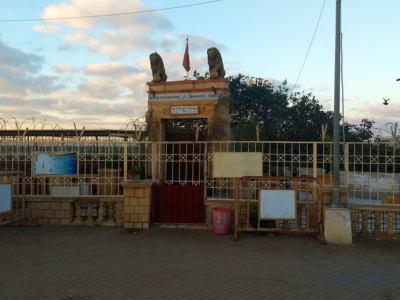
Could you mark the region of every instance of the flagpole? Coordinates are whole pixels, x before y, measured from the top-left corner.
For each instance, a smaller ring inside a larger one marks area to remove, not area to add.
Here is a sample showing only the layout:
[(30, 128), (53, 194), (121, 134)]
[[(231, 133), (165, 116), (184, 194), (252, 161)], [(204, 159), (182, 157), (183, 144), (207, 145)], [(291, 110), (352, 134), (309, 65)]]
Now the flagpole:
[(183, 66), (187, 73), (186, 75), (186, 79), (184, 80), (189, 80), (190, 63), (189, 59), (188, 42), (188, 36), (186, 40), (186, 45), (184, 57), (183, 62)]

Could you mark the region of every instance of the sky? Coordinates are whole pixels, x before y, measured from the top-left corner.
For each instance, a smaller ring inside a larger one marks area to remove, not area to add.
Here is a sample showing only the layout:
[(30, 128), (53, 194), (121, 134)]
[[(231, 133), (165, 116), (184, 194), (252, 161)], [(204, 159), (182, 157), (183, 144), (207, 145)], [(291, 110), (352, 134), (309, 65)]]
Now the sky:
[[(5, 22), (3, 20), (54, 18), (133, 12), (202, 3), (211, 0), (100, 0), (14, 0), (0, 2), (0, 122), (14, 118), (20, 123), (28, 119), (67, 129), (74, 127), (92, 129), (122, 129), (133, 119), (143, 116), (147, 109), (146, 83), (152, 80), (149, 55), (154, 52), (159, 53), (163, 59), (169, 81), (183, 80), (186, 73), (182, 65), (186, 37), (189, 36), (190, 76), (195, 71), (204, 74), (208, 69), (206, 52), (209, 47), (217, 47), (221, 52), (227, 76), (241, 74), (268, 79), (278, 85), (286, 79), (290, 88), (296, 81), (305, 58), (325, 0), (227, 0), (191, 7), (111, 17), (27, 22)], [(400, 75), (400, 0), (342, 0), (344, 109), (346, 121), (359, 125), (363, 117), (375, 121), (378, 128), (389, 122), (400, 122), (400, 82), (395, 82)], [(326, 0), (320, 23), (307, 59), (296, 87), (297, 91), (312, 92), (326, 110), (333, 110), (335, 41), (335, 0)], [(390, 100), (387, 106), (382, 105), (383, 97)], [(28, 120), (23, 127), (27, 127), (33, 122)]]

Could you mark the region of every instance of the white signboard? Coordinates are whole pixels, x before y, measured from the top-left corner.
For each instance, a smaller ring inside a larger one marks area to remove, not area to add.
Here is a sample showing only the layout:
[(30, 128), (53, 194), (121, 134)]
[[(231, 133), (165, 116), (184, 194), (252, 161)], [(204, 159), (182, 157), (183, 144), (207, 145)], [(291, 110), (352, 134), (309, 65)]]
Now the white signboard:
[(155, 93), (154, 96), (151, 94), (149, 94), (148, 99), (151, 102), (158, 102), (177, 101), (198, 100), (217, 100), (221, 94), (221, 92), (218, 92), (214, 94), (213, 92), (207, 92), (205, 93), (187, 93), (167, 94), (163, 94)]
[(296, 211), (295, 190), (260, 190), (260, 219), (285, 220), (295, 220), (296, 215)]
[(198, 114), (199, 112), (198, 106), (171, 106), (171, 115), (186, 114)]
[(243, 176), (262, 176), (263, 172), (262, 153), (252, 152), (254, 153), (243, 152), (239, 153), (225, 152), (221, 152), (219, 153), (215, 153), (213, 158), (214, 162), (214, 168), (213, 177), (221, 178), (219, 177), (239, 178)]
[(11, 184), (0, 184), (0, 213), (10, 212), (11, 210)]

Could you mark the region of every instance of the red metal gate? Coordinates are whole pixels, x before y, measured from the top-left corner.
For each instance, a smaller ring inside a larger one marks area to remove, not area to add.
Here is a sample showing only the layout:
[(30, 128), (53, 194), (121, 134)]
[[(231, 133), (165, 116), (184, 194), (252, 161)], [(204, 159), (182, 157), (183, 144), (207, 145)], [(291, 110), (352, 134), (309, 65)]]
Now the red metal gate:
[(152, 223), (177, 223), (186, 224), (191, 223), (204, 224), (206, 220), (205, 205), (204, 206), (205, 194), (204, 180), (205, 148), (205, 143), (196, 143), (195, 140), (205, 140), (207, 132), (206, 127), (196, 128), (190, 125), (192, 120), (177, 120), (180, 122), (189, 122), (188, 126), (181, 128), (176, 126), (172, 126), (173, 120), (169, 120), (170, 124), (166, 123), (166, 128), (165, 137), (166, 143), (160, 146), (159, 150), (162, 161), (159, 162), (161, 176), (157, 180), (158, 183), (153, 185), (152, 218)]
[(205, 219), (204, 190), (204, 186), (171, 186), (156, 184), (154, 184), (152, 190), (153, 199), (152, 204), (152, 223), (192, 223), (205, 224)]

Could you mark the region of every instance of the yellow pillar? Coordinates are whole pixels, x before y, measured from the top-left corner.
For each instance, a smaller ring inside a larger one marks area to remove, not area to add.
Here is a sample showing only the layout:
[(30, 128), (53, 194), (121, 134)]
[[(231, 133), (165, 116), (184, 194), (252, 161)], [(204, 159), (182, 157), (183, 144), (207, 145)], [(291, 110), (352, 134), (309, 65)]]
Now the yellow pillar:
[(88, 208), (87, 213), (87, 220), (85, 221), (89, 222), (93, 222), (93, 203), (88, 202), (87, 204)]
[(376, 235), (381, 235), (382, 233), (380, 228), (381, 226), (380, 217), (382, 214), (382, 212), (380, 211), (375, 211), (374, 213), (375, 217), (374, 228), (375, 226), (373, 233)]
[(388, 222), (387, 226), (388, 224), (387, 234), (394, 235), (392, 234), (396, 234), (395, 233), (393, 229), (394, 225), (393, 220), (393, 216), (394, 218), (395, 212), (393, 211), (389, 211), (387, 212), (388, 218)]
[(131, 182), (129, 181), (121, 183), (124, 189), (124, 228), (149, 229), (151, 222), (151, 192), (152, 180), (147, 180), (145, 181)]
[(82, 216), (81, 218), (82, 211), (81, 207), (82, 203), (81, 202), (77, 202), (75, 203), (77, 207), (76, 210), (76, 217), (74, 221), (75, 222), (82, 222)]
[(97, 217), (96, 223), (97, 225), (101, 225), (104, 221), (104, 202), (100, 202), (99, 204), (98, 202), (98, 219)]

